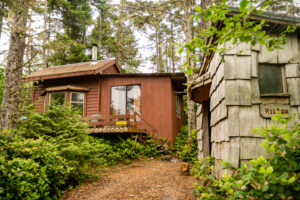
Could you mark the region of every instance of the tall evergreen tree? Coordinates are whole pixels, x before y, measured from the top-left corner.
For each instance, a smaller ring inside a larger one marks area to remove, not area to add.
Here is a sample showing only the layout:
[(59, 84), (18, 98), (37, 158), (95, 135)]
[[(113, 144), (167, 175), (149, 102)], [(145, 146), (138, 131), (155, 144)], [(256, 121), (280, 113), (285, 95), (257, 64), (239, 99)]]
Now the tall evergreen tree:
[(0, 0), (0, 39), (1, 37), (3, 26), (3, 22), (5, 18), (6, 18), (8, 13), (7, 12), (8, 0)]
[(57, 32), (56, 39), (49, 43), (49, 55), (48, 60), (54, 65), (65, 64), (69, 63), (80, 62), (89, 60), (89, 58), (85, 55), (85, 51), (87, 43), (87, 28), (92, 22), (91, 13), (91, 9), (88, 0), (60, 0), (62, 1), (54, 0), (49, 0), (48, 5), (49, 12), (54, 13), (60, 16), (60, 21), (62, 25), (64, 32)]
[(142, 59), (138, 58), (138, 51), (136, 39), (133, 32), (132, 27), (128, 19), (123, 7), (124, 3), (123, 1), (116, 7), (109, 4), (104, 4), (102, 0), (101, 6), (96, 6), (100, 11), (97, 21), (94, 28), (90, 39), (92, 43), (97, 43), (100, 48), (99, 55), (101, 58), (106, 57), (115, 57), (119, 63), (126, 72), (137, 72)]
[(7, 64), (5, 70), (5, 78), (3, 95), (3, 99), (1, 107), (1, 128), (4, 129), (16, 128), (19, 112), (20, 99), (21, 95), (22, 79), (23, 59), (25, 46), (26, 28), (26, 22), (27, 22), (29, 6), (31, 2), (26, 0), (15, 0), (9, 4), (9, 12), (8, 21), (10, 29), (10, 41), (8, 54), (7, 59)]

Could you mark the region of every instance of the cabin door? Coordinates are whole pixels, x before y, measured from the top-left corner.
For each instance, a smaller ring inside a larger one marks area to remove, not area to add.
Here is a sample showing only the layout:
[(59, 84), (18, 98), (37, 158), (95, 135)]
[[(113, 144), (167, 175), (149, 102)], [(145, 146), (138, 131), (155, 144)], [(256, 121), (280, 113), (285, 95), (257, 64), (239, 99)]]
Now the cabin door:
[(202, 105), (203, 113), (203, 122), (202, 120), (203, 126), (202, 124), (203, 132), (203, 147), (202, 145), (203, 151), (203, 157), (209, 157), (207, 156), (211, 155), (211, 137), (210, 114), (210, 110), (209, 105), (210, 107), (210, 102), (208, 101), (204, 101)]

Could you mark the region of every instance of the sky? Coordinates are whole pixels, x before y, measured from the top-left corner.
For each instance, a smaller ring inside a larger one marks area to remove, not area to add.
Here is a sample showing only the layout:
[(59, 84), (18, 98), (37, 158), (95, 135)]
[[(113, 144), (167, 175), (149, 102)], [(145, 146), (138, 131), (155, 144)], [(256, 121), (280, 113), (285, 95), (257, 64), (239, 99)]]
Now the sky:
[[(154, 72), (150, 69), (154, 67), (153, 66), (152, 63), (148, 60), (146, 59), (152, 54), (153, 54), (154, 49), (149, 47), (153, 46), (153, 42), (152, 44), (145, 35), (145, 34), (135, 30), (134, 33), (137, 40), (138, 47), (139, 51), (139, 54), (142, 59), (147, 61), (142, 63), (142, 65), (140, 68), (141, 71), (145, 73), (149, 73)], [(6, 59), (7, 52), (9, 45), (9, 34), (7, 30), (7, 26), (5, 25), (3, 29), (4, 29), (3, 33), (1, 34), (0, 45), (0, 63), (7, 63), (6, 62), (5, 57)], [(33, 29), (36, 29), (43, 24), (41, 19), (34, 18), (37, 22), (36, 21), (33, 25), (32, 23)], [(294, 0), (294, 3), (298, 6), (300, 6), (300, 0)], [(112, 4), (118, 4), (120, 0), (112, 0)], [(93, 13), (93, 18), (96, 19), (97, 17), (97, 13)], [(90, 29), (92, 28), (91, 26)], [(0, 65), (1, 68), (1, 64)]]
[[(135, 30), (134, 33), (137, 41), (139, 52), (139, 56), (146, 62), (143, 62), (140, 68), (141, 72), (145, 73), (149, 73), (153, 72), (151, 68), (153, 68), (151, 62), (147, 60), (146, 60), (149, 56), (149, 55), (153, 54), (153, 49), (148, 47), (152, 45), (153, 45), (147, 38), (144, 34), (140, 32)], [(9, 33), (7, 30), (7, 26), (5, 25), (3, 33), (1, 34), (0, 45), (0, 63), (6, 63), (6, 60), (5, 60), (9, 46)], [(35, 18), (34, 20), (36, 21), (36, 22), (32, 24), (33, 28), (34, 29), (38, 29), (38, 28), (43, 26), (43, 24), (42, 19)], [(94, 19), (96, 19), (98, 15), (97, 13), (92, 13), (93, 20)], [(120, 0), (112, 0), (112, 4), (118, 4)], [(89, 27), (90, 32), (93, 27)]]

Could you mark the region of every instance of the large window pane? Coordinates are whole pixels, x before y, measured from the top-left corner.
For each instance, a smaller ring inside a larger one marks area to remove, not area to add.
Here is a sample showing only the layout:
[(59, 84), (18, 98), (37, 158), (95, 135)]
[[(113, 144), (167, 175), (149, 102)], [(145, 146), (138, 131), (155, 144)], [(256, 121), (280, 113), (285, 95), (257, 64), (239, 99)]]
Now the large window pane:
[(140, 85), (128, 85), (126, 86), (117, 86), (111, 87), (111, 114), (116, 115), (125, 114), (127, 109), (131, 113), (129, 114), (133, 114), (135, 110), (137, 113), (141, 113), (141, 92)]
[(82, 115), (83, 115), (84, 105), (84, 93), (74, 92), (72, 92), (71, 95), (71, 105), (72, 109), (74, 109), (80, 113)]
[(282, 71), (282, 69), (280, 65), (260, 64), (258, 68), (258, 76), (260, 93), (263, 94), (270, 94), (283, 93)]
[(113, 86), (115, 87), (111, 87), (111, 114), (116, 115), (125, 114), (126, 112), (126, 86)]
[(129, 85), (131, 86), (127, 86), (127, 108), (130, 112), (130, 114), (133, 114), (135, 110), (138, 113), (140, 113), (141, 105), (141, 96), (140, 85)]
[(51, 97), (50, 102), (51, 104), (62, 105), (64, 104), (65, 100), (65, 92), (54, 92), (56, 93), (51, 93)]

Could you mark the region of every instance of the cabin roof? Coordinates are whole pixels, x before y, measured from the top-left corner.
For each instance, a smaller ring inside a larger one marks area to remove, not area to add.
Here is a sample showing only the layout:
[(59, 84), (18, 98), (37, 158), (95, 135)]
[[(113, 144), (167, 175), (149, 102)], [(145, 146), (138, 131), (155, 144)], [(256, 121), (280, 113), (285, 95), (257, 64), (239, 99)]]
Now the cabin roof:
[(120, 73), (122, 73), (120, 68), (115, 59), (106, 59), (105, 60), (95, 61), (86, 62), (70, 64), (56, 66), (44, 69), (40, 71), (36, 72), (33, 73), (26, 77), (26, 80), (29, 81), (59, 78), (76, 76), (89, 75), (95, 75), (102, 72), (106, 69), (110, 67), (115, 65)]
[[(264, 20), (267, 22), (269, 22), (283, 25), (300, 26), (300, 18), (295, 16), (291, 16), (269, 12), (264, 12), (260, 14), (256, 13), (251, 13), (248, 17), (253, 20)], [(226, 14), (231, 16), (240, 13), (239, 9), (234, 7), (232, 7), (228, 8), (232, 11)]]

